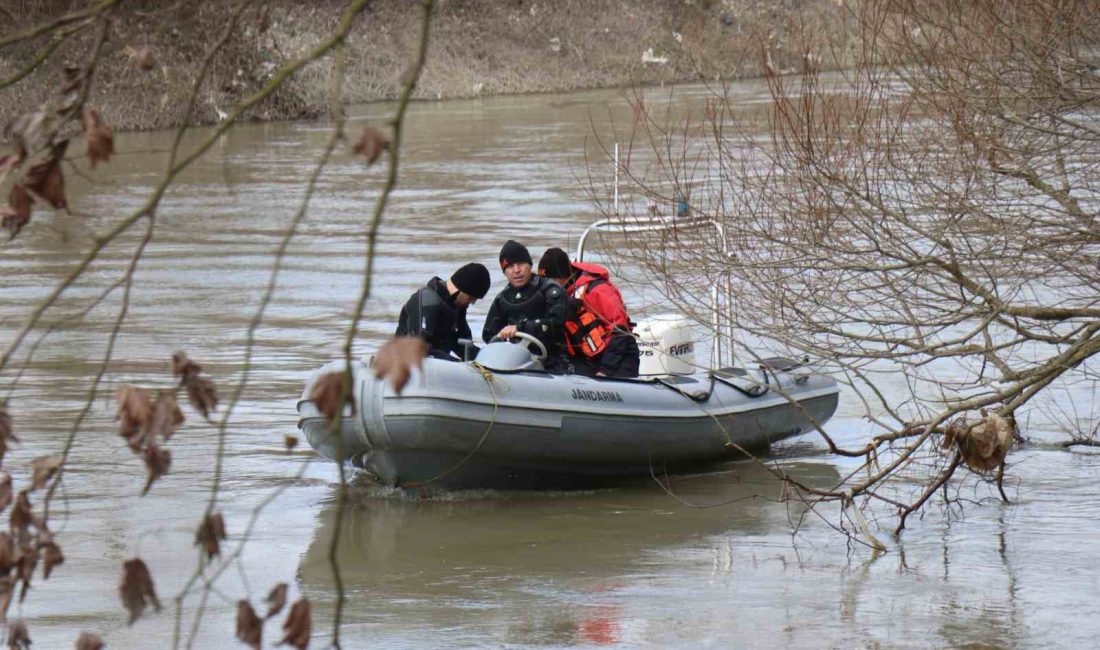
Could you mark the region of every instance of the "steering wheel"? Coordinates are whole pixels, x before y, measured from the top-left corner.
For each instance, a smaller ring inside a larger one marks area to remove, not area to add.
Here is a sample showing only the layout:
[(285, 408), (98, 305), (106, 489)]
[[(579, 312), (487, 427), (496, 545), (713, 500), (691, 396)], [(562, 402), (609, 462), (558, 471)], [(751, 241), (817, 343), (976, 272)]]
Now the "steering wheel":
[[(531, 335), (523, 332), (516, 331), (511, 340), (521, 339), (525, 344), (535, 347), (537, 352), (536, 359), (540, 361), (544, 361), (548, 355), (547, 349), (541, 340)], [(498, 334), (490, 339), (490, 343), (503, 340)]]

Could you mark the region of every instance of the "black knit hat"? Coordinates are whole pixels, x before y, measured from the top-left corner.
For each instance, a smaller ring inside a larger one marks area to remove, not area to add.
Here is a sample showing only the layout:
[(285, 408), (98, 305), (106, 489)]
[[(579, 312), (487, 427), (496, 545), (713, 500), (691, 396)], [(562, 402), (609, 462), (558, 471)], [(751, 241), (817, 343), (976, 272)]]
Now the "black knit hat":
[(490, 276), (486, 267), (479, 263), (468, 263), (456, 271), (451, 277), (451, 281), (459, 291), (479, 299), (484, 298), (490, 287)]
[(560, 248), (555, 247), (546, 250), (540, 259), (538, 267), (539, 276), (540, 275), (552, 278), (568, 278), (574, 273), (567, 253)]
[(519, 263), (523, 263), (532, 264), (532, 258), (527, 248), (522, 244), (513, 240), (508, 240), (501, 249), (499, 257), (501, 268), (505, 269), (514, 264)]

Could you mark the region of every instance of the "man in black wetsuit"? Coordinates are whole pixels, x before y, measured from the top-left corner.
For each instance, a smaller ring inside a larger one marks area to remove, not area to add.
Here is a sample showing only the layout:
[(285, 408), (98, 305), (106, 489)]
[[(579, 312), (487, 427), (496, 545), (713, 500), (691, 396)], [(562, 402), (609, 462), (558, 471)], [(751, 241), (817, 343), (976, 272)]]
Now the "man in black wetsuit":
[(435, 276), (425, 286), (414, 293), (402, 308), (395, 336), (419, 336), (429, 343), (429, 352), (433, 357), (453, 359), (452, 353), (460, 359), (464, 359), (464, 350), (457, 340), (473, 338), (466, 317), (467, 307), (487, 295), (490, 285), (489, 272), (483, 264), (470, 263), (457, 270), (447, 282)]
[(506, 340), (511, 339), (518, 331), (538, 338), (546, 347), (548, 355), (545, 365), (548, 370), (560, 371), (568, 366), (563, 354), (564, 332), (563, 327), (566, 303), (563, 288), (548, 279), (532, 274), (532, 259), (526, 247), (517, 242), (510, 240), (504, 244), (499, 256), (501, 268), (510, 284), (496, 296), (489, 311), (483, 331), (483, 339), (487, 342), (496, 336)]

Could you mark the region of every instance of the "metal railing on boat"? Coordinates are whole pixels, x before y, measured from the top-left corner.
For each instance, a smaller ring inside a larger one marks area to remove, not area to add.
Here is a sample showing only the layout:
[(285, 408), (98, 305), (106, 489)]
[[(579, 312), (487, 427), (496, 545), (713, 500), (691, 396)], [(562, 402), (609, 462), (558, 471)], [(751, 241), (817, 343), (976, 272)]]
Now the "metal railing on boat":
[[(626, 215), (598, 220), (588, 226), (579, 238), (575, 259), (583, 263), (586, 245), (591, 234), (595, 232), (630, 234), (693, 230), (711, 228), (715, 229), (723, 259), (731, 260), (724, 229), (721, 223), (708, 217), (657, 215), (642, 217)], [(722, 320), (722, 306), (731, 307), (729, 299), (733, 292), (728, 274), (724, 281), (712, 285), (710, 289), (711, 313), (711, 326), (713, 334), (710, 366), (712, 370), (734, 363), (732, 319)], [(728, 354), (728, 364), (722, 361)]]

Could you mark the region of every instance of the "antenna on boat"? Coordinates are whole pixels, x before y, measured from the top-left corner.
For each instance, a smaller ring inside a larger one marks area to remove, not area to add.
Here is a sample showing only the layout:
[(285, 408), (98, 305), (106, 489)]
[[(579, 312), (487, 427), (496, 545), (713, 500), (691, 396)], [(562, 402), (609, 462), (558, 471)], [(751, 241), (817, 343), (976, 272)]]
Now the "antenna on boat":
[(617, 215), (619, 212), (619, 143), (615, 142), (613, 147), (614, 165), (613, 198), (613, 213)]

